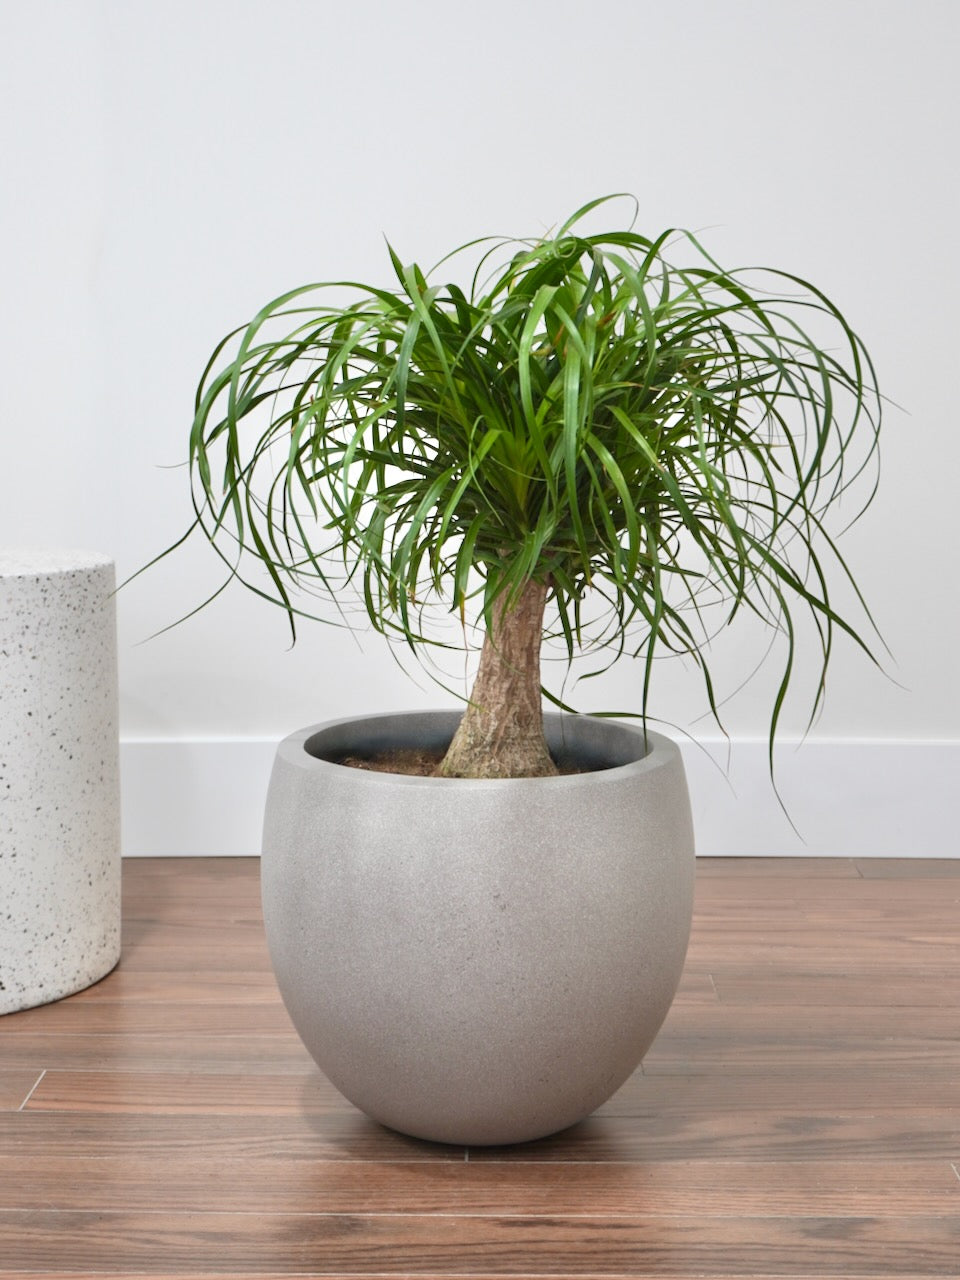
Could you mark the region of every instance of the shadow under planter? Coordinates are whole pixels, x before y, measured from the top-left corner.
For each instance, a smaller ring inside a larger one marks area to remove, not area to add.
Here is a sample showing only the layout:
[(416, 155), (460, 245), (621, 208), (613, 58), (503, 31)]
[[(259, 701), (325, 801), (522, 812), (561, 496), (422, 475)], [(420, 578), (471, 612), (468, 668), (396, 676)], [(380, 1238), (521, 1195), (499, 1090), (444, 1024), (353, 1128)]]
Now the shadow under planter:
[(578, 1122), (611, 1096), (639, 1064), (670, 1007), (680, 977), (690, 931), (695, 863), (689, 799), (679, 749), (668, 738), (611, 720), (546, 715), (547, 742), (556, 758), (589, 771), (557, 777), (504, 780), (451, 780), (358, 770), (335, 763), (344, 756), (408, 747), (443, 748), (460, 720), (455, 711), (365, 717), (306, 728), (280, 743), (268, 794), (262, 867), (264, 917), (273, 965), (286, 1006), (307, 1048), (337, 1089), (374, 1120), (418, 1138), (468, 1145), (500, 1145), (543, 1137)]

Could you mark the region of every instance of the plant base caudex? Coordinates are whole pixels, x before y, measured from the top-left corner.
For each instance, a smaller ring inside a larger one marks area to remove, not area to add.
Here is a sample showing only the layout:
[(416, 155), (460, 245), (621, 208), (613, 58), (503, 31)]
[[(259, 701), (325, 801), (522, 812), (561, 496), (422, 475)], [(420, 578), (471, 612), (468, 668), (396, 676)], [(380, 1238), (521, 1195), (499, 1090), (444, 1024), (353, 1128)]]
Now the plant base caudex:
[(492, 605), (491, 624), (484, 641), (478, 672), (467, 709), (438, 772), (441, 777), (497, 778), (550, 776), (559, 773), (544, 738), (540, 675), (540, 655), (547, 584), (530, 580), (513, 599), (507, 591)]

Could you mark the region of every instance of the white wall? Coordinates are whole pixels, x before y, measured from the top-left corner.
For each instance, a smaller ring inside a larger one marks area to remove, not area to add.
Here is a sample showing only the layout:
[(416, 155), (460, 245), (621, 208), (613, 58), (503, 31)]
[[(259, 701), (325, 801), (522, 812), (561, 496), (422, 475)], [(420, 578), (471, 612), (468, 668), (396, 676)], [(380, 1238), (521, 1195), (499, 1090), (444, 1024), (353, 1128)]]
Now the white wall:
[[(954, 410), (958, 118), (954, 63), (960, 9), (949, 0), (756, 0), (545, 2), (489, 0), (484, 4), (220, 0), (0, 2), (3, 306), (0, 310), (0, 542), (91, 545), (114, 554), (122, 578), (180, 534), (190, 514), (183, 461), (195, 382), (215, 341), (283, 289), (318, 277), (388, 278), (384, 234), (405, 257), (429, 263), (454, 244), (486, 232), (537, 233), (597, 193), (635, 191), (645, 231), (678, 224), (697, 229), (724, 263), (767, 262), (812, 278), (837, 300), (867, 342), (890, 400), (880, 497), (845, 546), (895, 659), (896, 684), (872, 670), (848, 645), (838, 652), (826, 710), (802, 753), (785, 752), (780, 778), (811, 852), (958, 853), (955, 821), (918, 762), (955, 777), (960, 727), (955, 499), (960, 456)], [(129, 849), (213, 849), (208, 790), (230, 792), (220, 747), (206, 746), (210, 783), (200, 787), (185, 740), (229, 741), (255, 783), (262, 774), (263, 745), (300, 724), (342, 714), (446, 701), (426, 681), (408, 682), (379, 642), (316, 626), (290, 652), (283, 614), (238, 591), (160, 639), (138, 643), (191, 608), (219, 579), (212, 553), (197, 543), (131, 586), (118, 598)], [(801, 849), (769, 800), (755, 743), (767, 726), (762, 684), (732, 705), (726, 724), (741, 748), (739, 802), (700, 800), (700, 839), (705, 851)], [(703, 708), (690, 672), (664, 666), (654, 711), (685, 728)], [(573, 694), (579, 706), (636, 707), (636, 672), (623, 664), (604, 684)], [(220, 845), (255, 849), (258, 804), (245, 781)], [(824, 805), (823, 764), (841, 746), (848, 783)], [(717, 646), (717, 666), (733, 681), (745, 657), (738, 643)], [(888, 806), (902, 763), (913, 779), (890, 822)], [(799, 706), (785, 723), (788, 738), (804, 728)]]

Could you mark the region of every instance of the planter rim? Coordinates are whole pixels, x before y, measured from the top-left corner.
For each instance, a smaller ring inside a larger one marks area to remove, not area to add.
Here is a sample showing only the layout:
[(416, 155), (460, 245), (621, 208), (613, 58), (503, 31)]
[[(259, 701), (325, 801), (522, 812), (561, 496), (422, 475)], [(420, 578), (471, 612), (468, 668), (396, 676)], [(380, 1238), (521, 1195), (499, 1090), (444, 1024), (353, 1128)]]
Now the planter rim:
[[(383, 723), (410, 720), (451, 721), (451, 737), (462, 713), (457, 709), (437, 709), (378, 712), (337, 718), (302, 728), (282, 739), (277, 748), (277, 755), (293, 766), (311, 772), (339, 771), (347, 769), (358, 786), (407, 786), (493, 790), (498, 789), (514, 789), (520, 786), (546, 788), (595, 787), (599, 783), (621, 781), (631, 776), (652, 774), (670, 766), (680, 756), (679, 747), (670, 737), (646, 729), (647, 752), (625, 763), (576, 773), (544, 777), (471, 779), (463, 778), (444, 778), (351, 768), (315, 755), (306, 748), (309, 741), (321, 733), (330, 733), (349, 726), (366, 726), (373, 729), (378, 721)], [(567, 724), (586, 723), (596, 726), (609, 726), (617, 732), (638, 739), (638, 751), (644, 737), (644, 730), (614, 718), (545, 712), (546, 723), (562, 720)], [(416, 738), (411, 734), (411, 746)]]
[(114, 563), (112, 556), (98, 551), (74, 548), (28, 546), (22, 547), (9, 546), (0, 548), (0, 578), (48, 578), (113, 567)]

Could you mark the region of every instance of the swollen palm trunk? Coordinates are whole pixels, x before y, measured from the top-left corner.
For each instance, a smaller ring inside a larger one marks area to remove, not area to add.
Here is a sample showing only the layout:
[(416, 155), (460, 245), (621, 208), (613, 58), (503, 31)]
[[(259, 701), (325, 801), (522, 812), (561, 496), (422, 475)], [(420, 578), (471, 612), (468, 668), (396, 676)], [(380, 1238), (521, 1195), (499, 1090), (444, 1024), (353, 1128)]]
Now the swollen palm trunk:
[(539, 777), (558, 773), (545, 741), (541, 700), (540, 655), (547, 584), (530, 580), (512, 601), (506, 591), (493, 606), (492, 626), (484, 641), (478, 672), (468, 707), (438, 772), (445, 777), (490, 778)]

